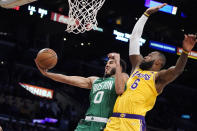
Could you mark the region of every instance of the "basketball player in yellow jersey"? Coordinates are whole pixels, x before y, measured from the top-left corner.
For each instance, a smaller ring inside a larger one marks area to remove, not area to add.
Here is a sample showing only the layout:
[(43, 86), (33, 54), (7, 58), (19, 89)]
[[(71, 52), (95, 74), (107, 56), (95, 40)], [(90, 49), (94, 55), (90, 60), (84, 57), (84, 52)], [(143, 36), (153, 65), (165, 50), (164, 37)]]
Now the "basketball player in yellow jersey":
[[(165, 56), (161, 53), (157, 51), (151, 53), (147, 56), (143, 58), (140, 54), (140, 49), (139, 40), (141, 37), (144, 26), (149, 16), (153, 13), (157, 11), (161, 8), (167, 4), (162, 4), (162, 5), (155, 7), (148, 8), (138, 21), (135, 26), (132, 32), (130, 40), (129, 55), (130, 60), (132, 65), (131, 75), (127, 82), (127, 87), (124, 93), (117, 98), (114, 108), (113, 113), (108, 122), (104, 131), (146, 131), (145, 122), (145, 116), (147, 112), (152, 109), (155, 103), (157, 96), (161, 93), (165, 86), (177, 78), (183, 71), (186, 64), (188, 58), (188, 54), (192, 49), (197, 41), (195, 35), (185, 35), (183, 42), (183, 50), (181, 55), (177, 61), (175, 66), (170, 67), (169, 69), (161, 70), (161, 69), (165, 64), (166, 60)], [(121, 77), (117, 77), (116, 81), (117, 79)]]

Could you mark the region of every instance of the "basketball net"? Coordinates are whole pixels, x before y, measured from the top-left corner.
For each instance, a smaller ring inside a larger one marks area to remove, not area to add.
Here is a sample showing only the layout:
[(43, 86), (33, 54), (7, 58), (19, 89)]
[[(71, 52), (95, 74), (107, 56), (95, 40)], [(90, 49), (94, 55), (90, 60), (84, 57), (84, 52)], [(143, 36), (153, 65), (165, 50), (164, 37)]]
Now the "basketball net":
[(97, 27), (98, 24), (96, 18), (98, 11), (103, 5), (105, 1), (106, 0), (68, 0), (69, 4), (69, 12), (70, 24), (67, 25), (67, 27), (66, 31), (70, 33), (72, 33), (71, 32), (76, 34), (80, 33), (84, 33), (86, 31), (92, 30), (92, 29)]

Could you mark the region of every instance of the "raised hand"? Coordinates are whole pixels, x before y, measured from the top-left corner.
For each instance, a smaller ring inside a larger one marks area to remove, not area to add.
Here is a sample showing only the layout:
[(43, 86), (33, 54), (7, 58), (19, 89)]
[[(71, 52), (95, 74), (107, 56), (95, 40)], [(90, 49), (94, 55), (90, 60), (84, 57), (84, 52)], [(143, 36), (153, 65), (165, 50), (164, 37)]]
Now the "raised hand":
[(185, 35), (184, 37), (183, 44), (183, 49), (188, 52), (190, 52), (193, 48), (197, 42), (196, 35), (190, 34), (189, 35)]
[(108, 58), (113, 59), (114, 59), (116, 63), (119, 62), (120, 62), (120, 54), (118, 53), (109, 53), (108, 56)]
[(164, 3), (164, 4), (157, 6), (148, 8), (145, 12), (149, 15), (150, 15), (156, 12), (160, 9), (167, 5), (167, 3)]

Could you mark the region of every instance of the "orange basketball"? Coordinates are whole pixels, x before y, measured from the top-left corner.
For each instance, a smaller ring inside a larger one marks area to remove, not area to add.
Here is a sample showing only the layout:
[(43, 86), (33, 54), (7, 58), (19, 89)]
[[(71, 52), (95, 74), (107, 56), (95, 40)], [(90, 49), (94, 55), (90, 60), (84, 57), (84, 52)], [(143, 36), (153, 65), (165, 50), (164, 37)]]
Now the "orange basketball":
[(54, 67), (57, 63), (57, 58), (58, 60), (56, 52), (54, 50), (47, 48), (43, 48), (45, 49), (40, 50), (37, 55), (36, 59), (35, 59), (39, 66), (43, 69), (50, 69)]

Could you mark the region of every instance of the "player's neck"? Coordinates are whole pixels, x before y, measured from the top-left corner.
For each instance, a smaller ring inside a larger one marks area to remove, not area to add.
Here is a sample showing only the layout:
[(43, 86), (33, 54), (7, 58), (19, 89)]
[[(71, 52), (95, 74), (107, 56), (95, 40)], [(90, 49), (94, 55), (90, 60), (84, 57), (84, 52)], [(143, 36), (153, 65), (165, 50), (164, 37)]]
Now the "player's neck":
[(109, 77), (114, 77), (115, 79), (115, 75), (116, 74), (112, 75)]
[(114, 77), (115, 79), (115, 75), (106, 75), (106, 73), (103, 77), (103, 78), (107, 78)]

